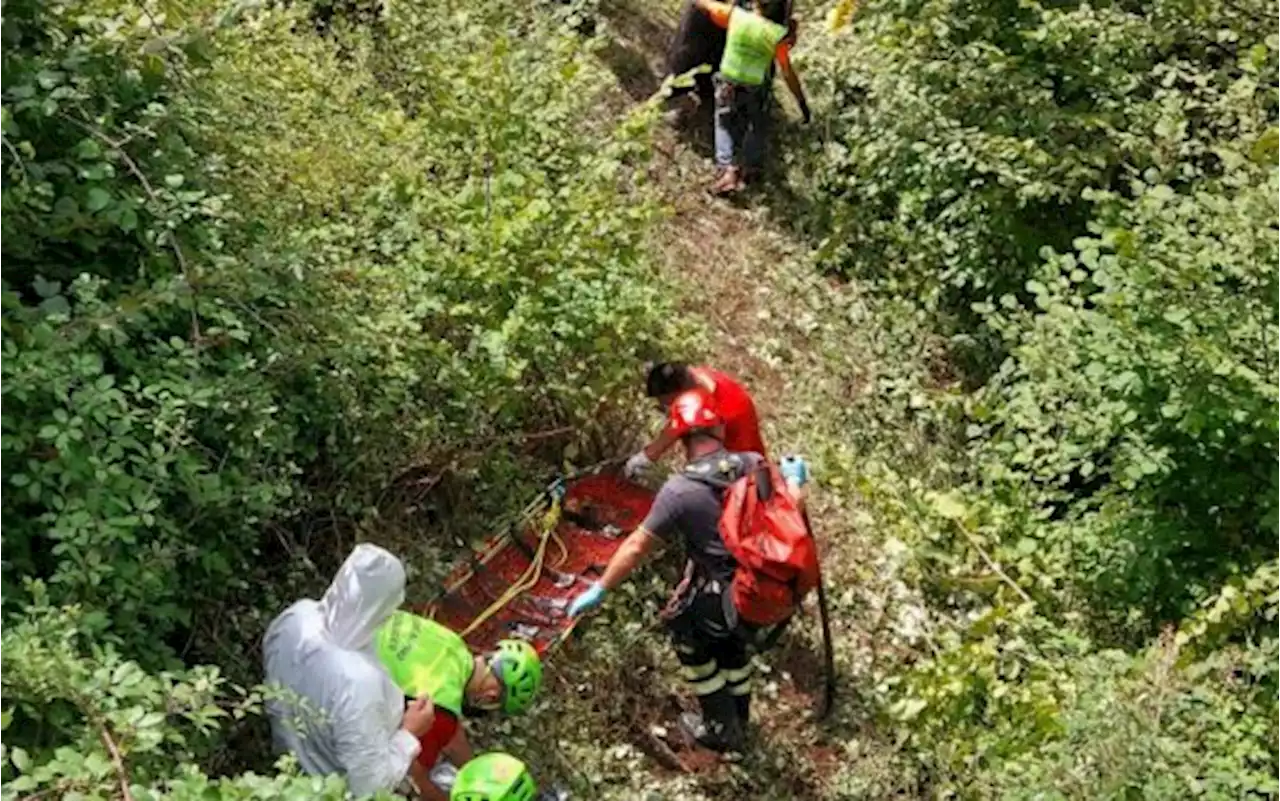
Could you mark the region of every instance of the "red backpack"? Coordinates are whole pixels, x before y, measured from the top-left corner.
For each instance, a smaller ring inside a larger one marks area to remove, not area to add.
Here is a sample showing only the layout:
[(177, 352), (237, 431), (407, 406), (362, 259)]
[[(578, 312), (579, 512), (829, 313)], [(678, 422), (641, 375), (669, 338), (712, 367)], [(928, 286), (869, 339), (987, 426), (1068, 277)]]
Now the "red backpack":
[(742, 621), (757, 626), (770, 626), (790, 618), (799, 607), (806, 595), (818, 586), (820, 575), (817, 548), (802, 514), (775, 465), (762, 459), (759, 465), (732, 482), (724, 492), (719, 530), (726, 548), (738, 564), (731, 585), (731, 597)]

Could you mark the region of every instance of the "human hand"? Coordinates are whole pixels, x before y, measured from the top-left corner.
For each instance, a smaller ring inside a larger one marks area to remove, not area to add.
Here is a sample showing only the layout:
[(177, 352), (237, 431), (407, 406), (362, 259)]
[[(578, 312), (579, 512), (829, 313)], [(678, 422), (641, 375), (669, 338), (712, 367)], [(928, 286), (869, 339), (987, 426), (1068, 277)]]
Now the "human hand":
[(597, 581), (574, 599), (569, 606), (567, 611), (568, 617), (577, 617), (584, 612), (599, 606), (606, 593), (606, 589)]
[(643, 449), (629, 458), (624, 465), (623, 472), (626, 477), (633, 480), (637, 478), (642, 472), (652, 466), (652, 462)]
[(780, 464), (780, 472), (787, 484), (796, 488), (803, 487), (809, 480), (809, 470), (807, 462), (801, 457), (787, 455)]
[(431, 729), (434, 722), (434, 705), (428, 695), (423, 695), (412, 701), (407, 706), (402, 719), (402, 728), (409, 732), (417, 738), (421, 738)]

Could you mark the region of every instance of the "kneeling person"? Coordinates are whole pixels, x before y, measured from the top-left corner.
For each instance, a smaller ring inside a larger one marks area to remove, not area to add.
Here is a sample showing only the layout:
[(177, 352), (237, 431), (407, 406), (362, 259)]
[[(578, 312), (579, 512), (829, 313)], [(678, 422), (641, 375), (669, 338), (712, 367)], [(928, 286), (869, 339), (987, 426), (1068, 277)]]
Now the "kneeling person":
[(474, 656), (461, 637), (442, 624), (399, 610), (378, 630), (375, 640), (378, 657), (395, 683), (407, 697), (429, 696), (434, 706), (435, 717), (432, 727), (420, 740), (421, 750), (411, 770), (412, 778), (426, 801), (446, 801), (447, 797), (429, 779), (429, 772), (442, 755), (455, 765), (463, 765), (472, 759), (472, 750), (460, 723), (465, 714), (499, 709), (508, 714), (519, 714), (530, 706), (541, 685), (542, 671), (539, 657), (531, 645), (521, 640), (503, 640), (495, 652), (487, 656)]

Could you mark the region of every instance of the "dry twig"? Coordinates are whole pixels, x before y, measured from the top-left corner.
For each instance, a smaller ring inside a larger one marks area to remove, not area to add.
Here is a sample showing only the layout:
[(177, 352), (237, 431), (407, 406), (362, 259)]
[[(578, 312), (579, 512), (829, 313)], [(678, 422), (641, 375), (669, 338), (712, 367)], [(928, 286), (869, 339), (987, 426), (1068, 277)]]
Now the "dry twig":
[[(120, 157), (131, 174), (137, 179), (150, 200), (158, 205), (163, 204), (158, 194), (138, 165), (123, 148), (123, 143), (115, 141), (99, 129), (92, 125), (64, 113), (60, 116), (88, 133), (108, 146), (112, 152)], [(186, 258), (174, 231), (169, 229), (164, 237), (174, 254), (184, 281), (194, 295), (196, 288), (189, 271)], [(202, 340), (201, 331), (194, 302), (190, 310), (192, 330), (192, 340), (198, 348)]]
[(130, 780), (120, 752), (116, 744), (112, 738), (105, 724), (101, 724), (100, 733), (101, 738), (108, 751), (120, 784), (122, 798), (126, 801), (133, 801), (130, 789)]

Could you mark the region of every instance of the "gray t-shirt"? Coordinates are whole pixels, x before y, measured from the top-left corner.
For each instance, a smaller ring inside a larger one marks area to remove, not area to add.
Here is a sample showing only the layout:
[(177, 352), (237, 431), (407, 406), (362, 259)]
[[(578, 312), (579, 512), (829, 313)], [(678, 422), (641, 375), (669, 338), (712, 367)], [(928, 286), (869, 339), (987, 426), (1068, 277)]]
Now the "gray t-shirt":
[(753, 453), (731, 453), (721, 450), (692, 461), (684, 471), (668, 478), (658, 493), (643, 526), (647, 531), (668, 543), (681, 542), (696, 568), (706, 579), (727, 581), (732, 577), (737, 564), (725, 547), (719, 532), (723, 490), (734, 480), (758, 464), (762, 457)]

